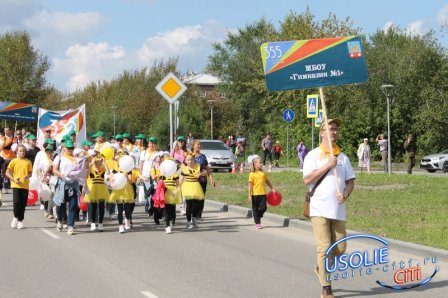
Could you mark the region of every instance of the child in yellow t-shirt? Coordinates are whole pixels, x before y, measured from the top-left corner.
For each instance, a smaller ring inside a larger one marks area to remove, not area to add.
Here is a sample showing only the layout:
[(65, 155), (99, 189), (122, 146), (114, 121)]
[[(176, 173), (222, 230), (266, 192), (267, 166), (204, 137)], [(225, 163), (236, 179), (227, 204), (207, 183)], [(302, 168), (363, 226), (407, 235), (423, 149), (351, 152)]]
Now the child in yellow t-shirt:
[(256, 229), (261, 229), (261, 219), (266, 211), (267, 209), (266, 184), (270, 187), (273, 192), (275, 192), (275, 188), (273, 187), (271, 183), (268, 179), (266, 174), (263, 170), (262, 162), (259, 156), (254, 156), (251, 162), (251, 171), (249, 175), (249, 184), (248, 191), (249, 189), (248, 198), (249, 202), (252, 202), (252, 207), (253, 217), (256, 225)]
[(10, 179), (11, 183), (11, 187), (13, 190), (13, 207), (14, 217), (11, 223), (12, 228), (22, 229), (24, 227), (23, 222), (25, 210), (27, 203), (28, 197), (29, 179), (32, 174), (32, 166), (31, 161), (25, 158), (26, 148), (22, 145), (17, 146), (17, 158), (12, 159), (7, 168), (6, 172), (6, 176)]

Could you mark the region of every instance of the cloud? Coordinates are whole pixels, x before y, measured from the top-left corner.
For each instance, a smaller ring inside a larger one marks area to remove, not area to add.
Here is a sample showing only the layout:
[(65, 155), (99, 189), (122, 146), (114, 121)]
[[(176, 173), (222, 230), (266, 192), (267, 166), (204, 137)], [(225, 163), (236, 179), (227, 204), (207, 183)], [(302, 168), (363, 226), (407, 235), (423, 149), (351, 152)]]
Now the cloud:
[(93, 81), (102, 80), (109, 80), (120, 74), (125, 70), (146, 67), (156, 61), (165, 60), (171, 57), (179, 57), (178, 69), (182, 72), (190, 71), (202, 71), (206, 64), (211, 53), (212, 43), (221, 41), (225, 38), (226, 29), (216, 22), (208, 21), (206, 25), (186, 26), (167, 31), (148, 38), (139, 49), (135, 50), (130, 49), (126, 50), (123, 46), (111, 46), (107, 42), (99, 43), (90, 42), (86, 44), (78, 43), (68, 47), (63, 58), (54, 58), (50, 72), (50, 79), (58, 86), (65, 84), (65, 88), (70, 91), (82, 88)]
[(386, 22), (386, 23), (383, 28), (383, 31), (386, 32), (390, 29), (389, 28), (396, 26), (393, 21), (390, 21)]
[(46, 51), (51, 51), (69, 46), (70, 44), (86, 42), (105, 22), (105, 18), (98, 12), (75, 13), (57, 12), (50, 12), (46, 10), (40, 10), (35, 13), (29, 18), (23, 21), (24, 27), (31, 32), (34, 37), (34, 41), (37, 47)]
[(35, 0), (0, 0), (0, 33), (8, 31), (20, 30), (23, 20), (31, 17), (35, 12), (39, 10), (39, 6)]
[(186, 70), (201, 70), (205, 65), (207, 61), (207, 57), (211, 51), (212, 43), (223, 40), (227, 30), (217, 22), (213, 21), (208, 21), (204, 26), (200, 25), (179, 27), (173, 30), (160, 33), (156, 36), (147, 39), (137, 54), (138, 60), (142, 63), (150, 63), (156, 60), (167, 59), (171, 57), (179, 57), (179, 68)]
[(443, 26), (444, 25), (448, 25), (448, 4), (441, 9), (439, 11), (437, 15), (436, 19), (439, 25)]
[(418, 20), (411, 23), (407, 26), (406, 32), (412, 35), (422, 35), (428, 32), (427, 26), (427, 22), (424, 20)]
[(92, 81), (101, 80), (109, 80), (124, 70), (127, 66), (127, 56), (123, 46), (111, 46), (106, 43), (89, 43), (85, 45), (76, 44), (68, 48), (65, 54), (65, 58), (57, 58), (53, 59), (53, 67), (51, 71), (54, 77), (65, 77), (67, 82), (65, 86), (70, 92), (84, 87)]

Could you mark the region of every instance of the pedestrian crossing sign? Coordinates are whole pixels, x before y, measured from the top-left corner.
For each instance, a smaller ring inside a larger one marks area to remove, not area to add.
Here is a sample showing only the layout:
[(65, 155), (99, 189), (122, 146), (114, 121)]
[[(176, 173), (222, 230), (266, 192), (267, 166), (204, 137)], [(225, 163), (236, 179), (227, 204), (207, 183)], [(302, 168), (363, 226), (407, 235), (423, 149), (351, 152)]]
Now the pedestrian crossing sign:
[(319, 95), (317, 94), (307, 95), (307, 118), (317, 118), (318, 116), (318, 109)]
[(324, 110), (320, 109), (318, 115), (318, 116), (315, 120), (315, 127), (320, 127), (322, 123), (323, 119), (323, 111)]

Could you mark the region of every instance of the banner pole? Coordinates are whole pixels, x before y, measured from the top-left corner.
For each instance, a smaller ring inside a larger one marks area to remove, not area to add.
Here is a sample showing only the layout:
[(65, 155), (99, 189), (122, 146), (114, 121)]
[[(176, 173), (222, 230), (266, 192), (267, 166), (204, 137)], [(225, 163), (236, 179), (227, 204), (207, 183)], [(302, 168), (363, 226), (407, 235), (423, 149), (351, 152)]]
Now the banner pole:
[[(331, 157), (333, 157), (334, 156), (333, 151), (333, 145), (331, 141), (330, 133), (328, 129), (328, 120), (326, 106), (325, 99), (322, 87), (319, 87), (319, 91), (321, 99), (322, 106), (323, 112), (323, 120), (326, 128), (326, 135), (328, 143), (329, 144)], [(333, 170), (335, 178), (336, 188), (338, 194), (341, 193), (339, 187), (337, 170), (336, 166)]]

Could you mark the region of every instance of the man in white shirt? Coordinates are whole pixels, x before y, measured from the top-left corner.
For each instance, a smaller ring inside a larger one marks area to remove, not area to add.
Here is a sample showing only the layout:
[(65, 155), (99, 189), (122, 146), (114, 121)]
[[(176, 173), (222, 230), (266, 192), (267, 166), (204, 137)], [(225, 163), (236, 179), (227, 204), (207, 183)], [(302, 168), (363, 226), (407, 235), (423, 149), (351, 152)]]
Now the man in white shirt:
[[(355, 175), (348, 158), (340, 149), (336, 144), (339, 132), (339, 128), (342, 123), (340, 119), (328, 119), (328, 128), (324, 121), (321, 127), (320, 134), (322, 141), (321, 145), (309, 152), (305, 158), (303, 171), (304, 179), (304, 183), (312, 190), (317, 182), (322, 178), (321, 182), (315, 190), (310, 202), (310, 215), (317, 246), (317, 264), (315, 271), (318, 275), (322, 288), (322, 297), (334, 297), (331, 288), (331, 284), (327, 279), (327, 273), (325, 270), (325, 256), (326, 251), (333, 243), (346, 236), (346, 230), (345, 221), (346, 217), (345, 208), (345, 202), (353, 190), (354, 186)], [(344, 240), (332, 250), (330, 260), (339, 255), (345, 252), (346, 245)], [(329, 134), (330, 138), (327, 137), (327, 129)]]

